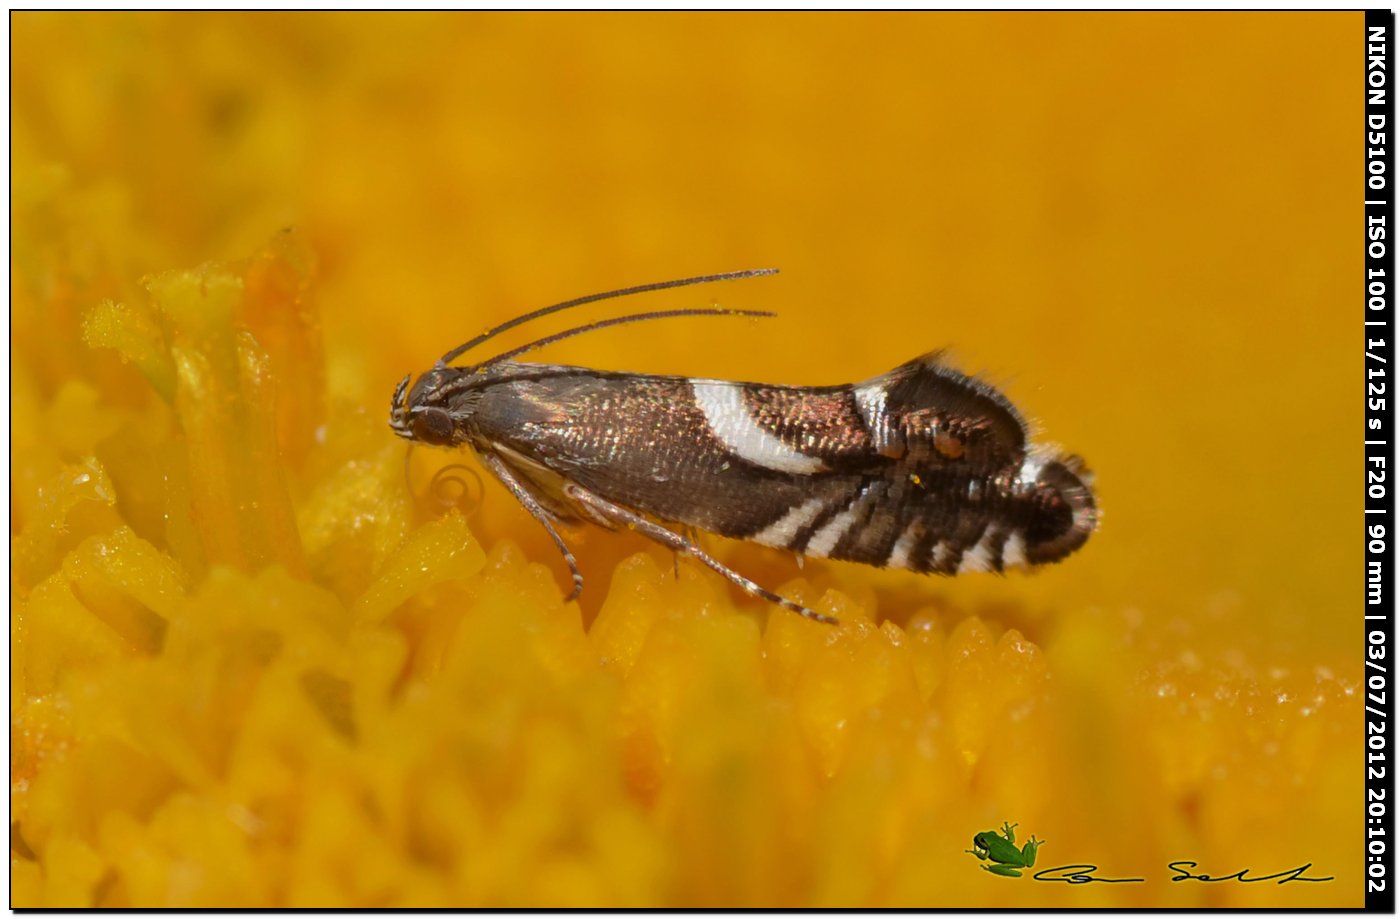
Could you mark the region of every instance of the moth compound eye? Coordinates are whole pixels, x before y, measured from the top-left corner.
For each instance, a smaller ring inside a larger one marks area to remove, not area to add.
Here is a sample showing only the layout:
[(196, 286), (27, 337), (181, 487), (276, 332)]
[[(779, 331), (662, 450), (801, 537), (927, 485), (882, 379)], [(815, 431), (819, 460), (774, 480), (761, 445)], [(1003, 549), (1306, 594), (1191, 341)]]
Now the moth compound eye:
[(454, 425), (451, 415), (441, 408), (427, 408), (413, 413), (413, 432), (415, 439), (433, 444), (450, 444), (454, 433)]

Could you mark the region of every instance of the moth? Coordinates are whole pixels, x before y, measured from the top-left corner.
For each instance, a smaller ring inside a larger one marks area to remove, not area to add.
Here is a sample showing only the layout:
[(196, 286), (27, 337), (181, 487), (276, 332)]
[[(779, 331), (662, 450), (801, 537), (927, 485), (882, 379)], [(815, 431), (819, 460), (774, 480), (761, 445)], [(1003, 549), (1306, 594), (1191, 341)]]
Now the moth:
[(935, 351), (858, 384), (807, 387), (630, 373), (515, 360), (522, 355), (564, 339), (616, 325), (684, 316), (773, 316), (768, 312), (714, 308), (677, 309), (617, 316), (558, 332), (467, 366), (449, 366), (463, 354), (515, 326), (584, 304), (652, 291), (776, 273), (763, 269), (694, 277), (594, 294), (535, 310), (500, 324), (448, 352), (414, 382), (406, 375), (394, 391), (389, 423), (396, 434), (413, 442), (452, 447), (467, 445), (548, 533), (560, 551), (574, 580), (570, 601), (582, 592), (583, 576), (555, 524), (585, 521), (608, 529), (629, 528), (701, 562), (747, 592), (814, 620), (835, 625), (836, 620), (775, 594), (714, 559), (699, 546), (689, 531), (700, 530), (807, 555), (945, 575), (1043, 565), (1061, 560), (1085, 544), (1098, 518), (1090, 477), (1079, 458), (1031, 441), (1026, 422), (1002, 392), (947, 365)]

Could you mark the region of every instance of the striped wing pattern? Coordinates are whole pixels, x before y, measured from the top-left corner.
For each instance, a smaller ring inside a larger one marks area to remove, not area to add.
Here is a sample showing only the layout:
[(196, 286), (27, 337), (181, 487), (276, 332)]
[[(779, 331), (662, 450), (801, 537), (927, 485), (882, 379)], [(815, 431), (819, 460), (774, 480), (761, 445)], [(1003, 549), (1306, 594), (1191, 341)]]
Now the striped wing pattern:
[(1081, 546), (1096, 525), (1097, 513), (1088, 478), (1077, 459), (1030, 443), (1025, 423), (1003, 394), (927, 355), (861, 384), (818, 388), (609, 373), (576, 368), (523, 365), (532, 379), (487, 391), (476, 417), (498, 422), (482, 426), (477, 449), (507, 448), (501, 455), (543, 491), (557, 495), (558, 481), (572, 481), (615, 502), (658, 518), (803, 554), (934, 573), (993, 571), (1057, 561)]

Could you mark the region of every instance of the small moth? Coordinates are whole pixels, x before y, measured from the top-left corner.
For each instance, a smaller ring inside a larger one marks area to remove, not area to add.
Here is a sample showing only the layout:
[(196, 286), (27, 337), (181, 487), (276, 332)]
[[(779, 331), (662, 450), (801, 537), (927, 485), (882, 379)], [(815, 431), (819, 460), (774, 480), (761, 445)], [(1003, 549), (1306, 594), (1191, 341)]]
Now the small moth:
[(1083, 545), (1098, 521), (1091, 481), (1079, 458), (1030, 442), (1027, 425), (1009, 400), (993, 387), (947, 366), (934, 352), (859, 384), (803, 387), (602, 371), (582, 367), (518, 362), (518, 356), (570, 337), (620, 324), (683, 316), (773, 316), (765, 312), (704, 308), (628, 314), (561, 331), (468, 366), (448, 366), (465, 352), (522, 323), (588, 303), (658, 290), (775, 273), (766, 269), (687, 278), (591, 295), (529, 312), (494, 327), (447, 353), (411, 385), (407, 375), (394, 390), (389, 424), (399, 437), (438, 446), (470, 446), (484, 464), (549, 533), (574, 578), (570, 601), (582, 591), (583, 577), (554, 523), (587, 521), (611, 529), (628, 527), (680, 553), (691, 555), (747, 592), (812, 619), (833, 624), (837, 621), (767, 590), (706, 554), (692, 538), (662, 525), (660, 521), (808, 555), (946, 575), (1040, 565), (1061, 560)]

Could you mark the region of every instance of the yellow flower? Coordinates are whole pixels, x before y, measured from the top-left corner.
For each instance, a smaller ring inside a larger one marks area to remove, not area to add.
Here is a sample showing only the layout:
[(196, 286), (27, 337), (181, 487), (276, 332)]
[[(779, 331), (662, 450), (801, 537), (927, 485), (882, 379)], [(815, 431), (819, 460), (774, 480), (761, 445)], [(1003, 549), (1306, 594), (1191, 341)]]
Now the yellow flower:
[[(1073, 149), (1054, 162), (1085, 195), (1012, 188), (1052, 212), (1056, 245), (1102, 244), (1078, 266), (1086, 302), (1038, 325), (1034, 307), (999, 318), (990, 293), (970, 310), (910, 311), (929, 290), (920, 238), (950, 247), (949, 293), (964, 297), (990, 279), (1025, 301), (1034, 285), (923, 211), (949, 116), (997, 148), (1004, 125), (980, 122), (988, 56), (1040, 46), (1042, 21), (1080, 50), (1147, 42), (1178, 55), (1196, 20), (1165, 16), (1151, 37), (1121, 18), (22, 14), (14, 18), (11, 739), (11, 901), (21, 907), (525, 906), (1356, 906), (1360, 675), (1327, 602), (1347, 579), (1268, 567), (1293, 547), (1299, 505), (1267, 506), (1260, 496), (1294, 493), (1308, 505), (1324, 563), (1337, 517), (1330, 481), (1189, 479), (1174, 448), (1201, 459), (1251, 419), (1215, 406), (1209, 353), (1158, 403), (1126, 373), (1123, 394), (1088, 384), (1115, 345), (1116, 283), (1090, 267), (1119, 237), (1100, 229)], [(457, 455), (405, 452), (384, 423), (393, 382), (499, 317), (590, 289), (754, 264), (755, 256), (837, 264), (845, 290), (757, 285), (704, 293), (736, 306), (811, 295), (801, 323), (722, 325), (599, 336), (574, 360), (621, 368), (828, 384), (874, 373), (994, 318), (1007, 328), (1008, 366), (1043, 367), (1050, 383), (1024, 387), (1103, 471), (1108, 523), (1075, 560), (1036, 578), (936, 580), (831, 563), (798, 568), (781, 554), (714, 540), (722, 558), (843, 623), (832, 629), (740, 597), (714, 576), (624, 534), (578, 533), (587, 592), (565, 605), (558, 556), (504, 492), (452, 480)], [(1044, 841), (1037, 867), (1087, 862), (1142, 884), (1055, 884), (990, 876), (965, 849), (1006, 820)], [(994, 243), (1006, 220), (969, 204), (1009, 166), (972, 157), (937, 182)], [(1099, 110), (1127, 103), (1114, 58), (1093, 57), (1102, 85), (1056, 70), (1070, 97), (1094, 85), (1064, 140), (1093, 135)], [(1313, 865), (1326, 884), (1173, 884), (1166, 864), (1181, 858), (1215, 874)], [(1269, 18), (1270, 48), (1352, 46), (1351, 25)], [(1297, 388), (1290, 417), (1319, 419), (1305, 446), (1320, 469), (1335, 459), (1327, 387)], [(1144, 410), (1170, 439), (1155, 454), (1125, 443), (1124, 406)], [(1261, 548), (1220, 559), (1215, 539), (1255, 511)], [(1236, 74), (1241, 37), (1207, 46), (1205, 73)], [(934, 107), (950, 73), (979, 104)], [(855, 296), (903, 305), (899, 314), (846, 308)], [(1347, 255), (1299, 268), (1322, 285)], [(1285, 151), (1303, 165), (1328, 154), (1301, 141)], [(797, 342), (805, 333), (835, 342), (815, 360)], [(1255, 20), (1215, 22), (1259, 43)], [(1276, 608), (1282, 639), (1255, 637)]]

